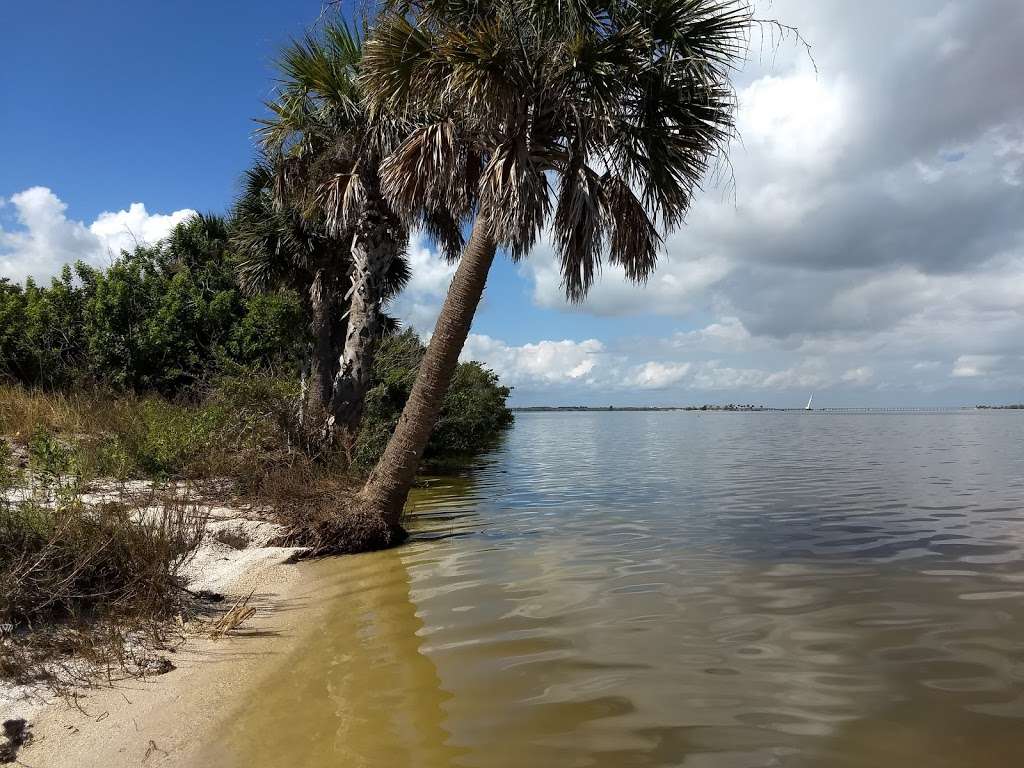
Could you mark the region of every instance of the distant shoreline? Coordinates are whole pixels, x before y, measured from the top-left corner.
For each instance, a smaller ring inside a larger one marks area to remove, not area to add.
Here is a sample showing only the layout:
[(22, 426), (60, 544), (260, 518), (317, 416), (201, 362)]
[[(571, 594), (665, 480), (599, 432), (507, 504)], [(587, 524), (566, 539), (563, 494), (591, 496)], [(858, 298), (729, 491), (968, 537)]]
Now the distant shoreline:
[[(517, 413), (544, 412), (672, 412), (676, 411), (755, 412), (784, 412), (807, 411), (808, 409), (799, 407), (790, 408), (731, 404), (729, 405), (672, 406), (529, 406), (510, 407), (511, 411)], [(826, 407), (809, 409), (814, 412), (940, 412), (987, 410), (1024, 410), (1024, 404), (1005, 405), (880, 407)]]

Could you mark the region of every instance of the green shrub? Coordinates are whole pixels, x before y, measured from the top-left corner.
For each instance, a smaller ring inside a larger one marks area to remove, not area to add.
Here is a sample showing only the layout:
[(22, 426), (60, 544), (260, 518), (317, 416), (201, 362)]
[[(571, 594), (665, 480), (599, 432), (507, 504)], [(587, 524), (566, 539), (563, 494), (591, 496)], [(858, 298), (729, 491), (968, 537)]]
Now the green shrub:
[(13, 452), (10, 445), (4, 439), (0, 438), (0, 494), (13, 487), (19, 478), (20, 474), (14, 464)]
[[(511, 389), (500, 384), (497, 375), (475, 362), (459, 363), (442, 407), (438, 422), (425, 451), (425, 460), (435, 463), (463, 459), (490, 446), (512, 421), (512, 413), (505, 405)], [(425, 347), (413, 331), (407, 330), (384, 340), (377, 354), (372, 387), (366, 396), (363, 420), (353, 456), (353, 466), (358, 470), (366, 470), (372, 467), (380, 456), (396, 426), (415, 379)]]
[(77, 466), (75, 452), (71, 446), (61, 442), (48, 430), (38, 425), (34, 430), (29, 441), (30, 471), (48, 480), (56, 480), (77, 473)]
[(164, 477), (185, 474), (191, 464), (209, 452), (218, 431), (226, 423), (227, 411), (220, 407), (182, 407), (169, 402), (154, 399), (145, 402), (136, 414), (136, 421), (123, 437), (137, 467), (147, 476)]
[(176, 396), (207, 384), (210, 378), (228, 370), (297, 372), (306, 341), (305, 307), (297, 294), (285, 291), (249, 297), (239, 287), (227, 241), (227, 222), (215, 216), (197, 216), (177, 226), (166, 240), (154, 246), (141, 245), (121, 253), (108, 269), (98, 269), (82, 263), (67, 267), (46, 287), (29, 280), (21, 287), (0, 276), (0, 376), (28, 386), (48, 389), (81, 387), (89, 382), (124, 392), (155, 392)]

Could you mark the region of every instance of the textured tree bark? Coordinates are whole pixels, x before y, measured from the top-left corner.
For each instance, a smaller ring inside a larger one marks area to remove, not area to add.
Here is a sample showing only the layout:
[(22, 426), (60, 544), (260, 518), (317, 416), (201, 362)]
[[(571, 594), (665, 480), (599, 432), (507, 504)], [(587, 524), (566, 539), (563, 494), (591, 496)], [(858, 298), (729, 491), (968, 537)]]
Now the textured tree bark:
[(478, 218), (460, 261), (408, 400), (395, 430), (380, 460), (358, 496), (363, 503), (383, 516), (388, 524), (395, 528), (399, 527), (405, 502), (440, 410), (486, 284), (486, 280), (497, 249), (497, 245), (486, 223)]
[(346, 336), (337, 371), (332, 384), (331, 409), (335, 434), (350, 448), (355, 439), (361, 419), (365, 397), (370, 383), (376, 347), (381, 331), (383, 298), (386, 275), (397, 252), (392, 215), (380, 195), (375, 176), (364, 180), (367, 192), (362, 214), (358, 223), (352, 245), (351, 287)]
[(309, 364), (309, 375), (306, 383), (300, 428), (308, 447), (318, 448), (324, 440), (323, 427), (330, 414), (334, 369), (336, 361), (336, 347), (333, 340), (332, 298), (324, 288), (312, 296), (311, 306), (313, 342)]

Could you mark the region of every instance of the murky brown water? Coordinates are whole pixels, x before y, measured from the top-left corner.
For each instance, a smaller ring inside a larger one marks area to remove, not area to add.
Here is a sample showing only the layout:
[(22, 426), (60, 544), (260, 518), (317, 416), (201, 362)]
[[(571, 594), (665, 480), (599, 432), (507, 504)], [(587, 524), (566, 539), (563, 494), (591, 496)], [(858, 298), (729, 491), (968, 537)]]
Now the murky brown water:
[(685, 766), (728, 768), (771, 766), (958, 766), (1010, 768), (1024, 762), (1024, 413), (965, 413), (926, 415), (730, 414), (522, 414), (503, 445), (465, 477), (440, 481), (416, 497), (414, 542), (400, 550), (312, 565), (328, 613), (252, 697), (226, 718), (210, 764), (259, 768), (273, 766)]

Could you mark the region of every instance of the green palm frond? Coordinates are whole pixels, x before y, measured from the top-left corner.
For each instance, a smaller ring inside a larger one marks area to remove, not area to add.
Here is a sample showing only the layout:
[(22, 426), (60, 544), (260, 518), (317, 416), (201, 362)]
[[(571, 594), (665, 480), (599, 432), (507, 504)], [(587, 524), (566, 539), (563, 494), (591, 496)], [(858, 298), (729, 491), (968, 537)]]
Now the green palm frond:
[(401, 113), (406, 110), (413, 94), (418, 94), (421, 88), (429, 87), (438, 88), (439, 82), (430, 83), (430, 68), (439, 68), (439, 63), (434, 55), (434, 40), (428, 29), (414, 25), (401, 13), (382, 18), (373, 35), (364, 46), (361, 76), (364, 91), (370, 95), (370, 107), (378, 114), (388, 112)]
[(382, 19), (365, 44), (360, 80), (374, 113), (396, 111), (423, 124), (381, 166), (385, 193), (407, 220), (421, 221), (443, 206), (459, 219), (477, 210), (514, 258), (528, 251), (542, 228), (550, 223), (561, 262), (564, 290), (571, 301), (584, 298), (605, 259), (622, 266), (629, 280), (643, 281), (655, 267), (665, 234), (682, 224), (695, 193), (735, 134), (733, 69), (745, 59), (752, 16), (747, 0), (386, 0)]
[(602, 191), (599, 177), (588, 167), (577, 161), (567, 172), (560, 175), (560, 185), (553, 229), (555, 244), (560, 254), (563, 286), (570, 301), (577, 302), (582, 300), (592, 285), (600, 262), (600, 254), (603, 243), (602, 212)]
[(601, 180), (601, 199), (602, 213), (608, 234), (609, 260), (623, 267), (627, 278), (635, 282), (642, 282), (654, 271), (663, 240), (644, 206), (627, 183), (620, 178), (607, 174)]

